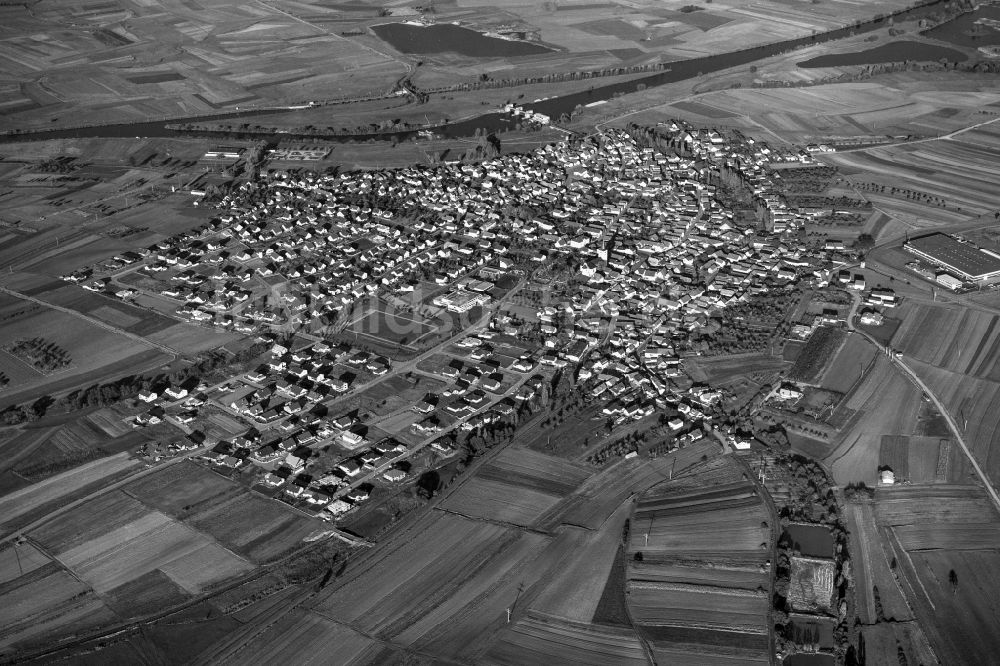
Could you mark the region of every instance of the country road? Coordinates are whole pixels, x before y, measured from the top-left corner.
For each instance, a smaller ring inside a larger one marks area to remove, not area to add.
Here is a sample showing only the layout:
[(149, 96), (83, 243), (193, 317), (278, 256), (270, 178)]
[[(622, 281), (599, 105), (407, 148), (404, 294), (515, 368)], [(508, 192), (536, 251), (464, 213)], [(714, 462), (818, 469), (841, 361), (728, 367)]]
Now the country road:
[[(956, 421), (948, 411), (940, 400), (915, 371), (906, 364), (902, 357), (898, 357), (891, 353), (889, 357), (892, 364), (902, 370), (924, 393), (931, 400), (947, 422), (954, 438), (962, 449), (986, 490), (998, 511), (1000, 513), (1000, 497), (993, 484), (978, 463), (964, 439)], [(883, 349), (883, 345), (866, 332), (854, 326), (853, 318), (849, 318), (848, 323), (848, 329), (861, 334), (879, 349)]]
[(976, 460), (961, 434), (958, 424), (942, 403), (918, 375), (915, 371), (908, 366), (902, 359), (893, 357), (893, 360), (924, 392), (931, 400), (946, 420), (956, 440), (966, 455), (998, 510), (1000, 513), (1000, 497), (993, 485)]

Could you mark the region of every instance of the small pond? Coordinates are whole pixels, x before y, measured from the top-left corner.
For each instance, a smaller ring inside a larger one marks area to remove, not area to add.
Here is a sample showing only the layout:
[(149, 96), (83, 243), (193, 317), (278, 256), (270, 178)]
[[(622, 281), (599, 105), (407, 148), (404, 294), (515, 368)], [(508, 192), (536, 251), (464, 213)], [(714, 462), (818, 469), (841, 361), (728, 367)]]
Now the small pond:
[(789, 630), (791, 639), (800, 644), (817, 644), (822, 648), (831, 648), (835, 647), (834, 636), (835, 620), (824, 618), (807, 619), (800, 616), (794, 616), (790, 624)]
[(803, 556), (811, 557), (834, 558), (834, 543), (832, 534), (829, 529), (821, 525), (813, 525), (793, 524), (788, 526), (786, 530), (795, 548), (799, 550)]
[(796, 653), (782, 660), (783, 666), (835, 666), (836, 660), (834, 656), (829, 654), (815, 653)]
[(976, 48), (984, 46), (1000, 45), (1000, 5), (985, 5), (974, 11), (966, 13), (952, 20), (923, 32), (922, 35), (961, 46)]
[(911, 61), (938, 61), (944, 58), (952, 62), (964, 62), (968, 57), (961, 52), (948, 47), (912, 41), (897, 41), (862, 51), (834, 54), (828, 54), (797, 63), (798, 67), (807, 68), (849, 66)]
[(491, 37), (477, 31), (448, 23), (425, 26), (411, 23), (387, 23), (372, 26), (372, 30), (395, 49), (403, 53), (418, 54), (433, 54), (445, 52), (452, 52), (471, 57), (508, 57), (532, 55), (554, 52), (549, 48), (535, 43)]

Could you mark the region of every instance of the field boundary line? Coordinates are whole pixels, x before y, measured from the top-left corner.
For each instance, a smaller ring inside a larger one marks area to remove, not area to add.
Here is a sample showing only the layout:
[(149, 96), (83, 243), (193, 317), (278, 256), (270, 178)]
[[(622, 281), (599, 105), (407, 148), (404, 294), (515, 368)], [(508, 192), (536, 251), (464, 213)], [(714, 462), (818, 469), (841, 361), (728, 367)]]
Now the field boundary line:
[(439, 506), (436, 506), (434, 510), (453, 515), (475, 522), (481, 522), (494, 525), (505, 528), (510, 528), (551, 538), (552, 534), (533, 527), (524, 526), (509, 522), (495, 519), (473, 516)]

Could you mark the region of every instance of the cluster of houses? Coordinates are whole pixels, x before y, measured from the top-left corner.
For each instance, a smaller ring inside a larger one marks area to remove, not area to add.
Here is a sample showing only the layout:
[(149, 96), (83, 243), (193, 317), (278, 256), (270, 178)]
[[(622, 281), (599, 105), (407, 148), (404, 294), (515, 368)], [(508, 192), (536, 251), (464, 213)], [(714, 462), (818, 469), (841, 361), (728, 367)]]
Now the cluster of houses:
[[(451, 164), (335, 174), (275, 174), (243, 184), (219, 202), (219, 218), (191, 232), (177, 235), (126, 258), (119, 268), (133, 268), (138, 261), (152, 275), (162, 274), (160, 295), (177, 300), (180, 314), (249, 332), (279, 323), (334, 322), (365, 297), (411, 294), (424, 282), (440, 287), (428, 304), (457, 313), (490, 304), (493, 283), (518, 268), (568, 266), (574, 274), (572, 295), (545, 304), (535, 313), (542, 346), (502, 368), (491, 364), (491, 336), (520, 333), (507, 316), (495, 315), (487, 332), (460, 341), (471, 364), (449, 365), (438, 372), (454, 382), (446, 396), (428, 398), (411, 406), (422, 418), (411, 428), (430, 437), (440, 430), (443, 415), (466, 431), (505, 417), (541, 389), (543, 377), (529, 374), (540, 366), (573, 367), (580, 385), (603, 404), (604, 415), (618, 423), (668, 410), (670, 430), (695, 432), (722, 392), (692, 385), (682, 366), (691, 339), (719, 310), (806, 280), (821, 286), (830, 280), (830, 257), (844, 248), (806, 249), (788, 240), (786, 234), (802, 229), (809, 216), (787, 206), (768, 166), (793, 159), (807, 163), (809, 152), (777, 151), (742, 135), (697, 131), (671, 125), (661, 128), (658, 145), (626, 130), (609, 130), (588, 139), (549, 145), (527, 154), (510, 154), (473, 164)], [(298, 351), (276, 346), (268, 362), (245, 376), (248, 383), (223, 406), (260, 427), (268, 434), (219, 444), (211, 455), (221, 465), (280, 463), (265, 481), (338, 514), (361, 496), (339, 495), (329, 474), (349, 480), (367, 465), (377, 470), (403, 451), (365, 441), (350, 418), (320, 415), (312, 408), (350, 390), (348, 365), (377, 378), (391, 371), (390, 359), (318, 341)], [(317, 444), (333, 441), (358, 453), (316, 480), (303, 472)], [(761, 224), (739, 223), (718, 194), (726, 181), (750, 189)], [(500, 394), (506, 370), (522, 374), (509, 395)], [(868, 297), (884, 305), (891, 294), (872, 292)], [(657, 150), (667, 142), (675, 151)]]

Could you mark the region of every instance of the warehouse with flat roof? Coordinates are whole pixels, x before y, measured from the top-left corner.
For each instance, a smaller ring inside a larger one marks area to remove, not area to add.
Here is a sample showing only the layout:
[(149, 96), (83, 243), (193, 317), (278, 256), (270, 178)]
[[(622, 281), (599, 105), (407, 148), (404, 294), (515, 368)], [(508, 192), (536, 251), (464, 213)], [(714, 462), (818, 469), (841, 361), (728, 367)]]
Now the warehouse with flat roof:
[(910, 240), (903, 246), (906, 250), (934, 264), (944, 268), (967, 280), (982, 284), (1000, 281), (1000, 255), (980, 248), (973, 244), (960, 241), (946, 234), (937, 233)]

